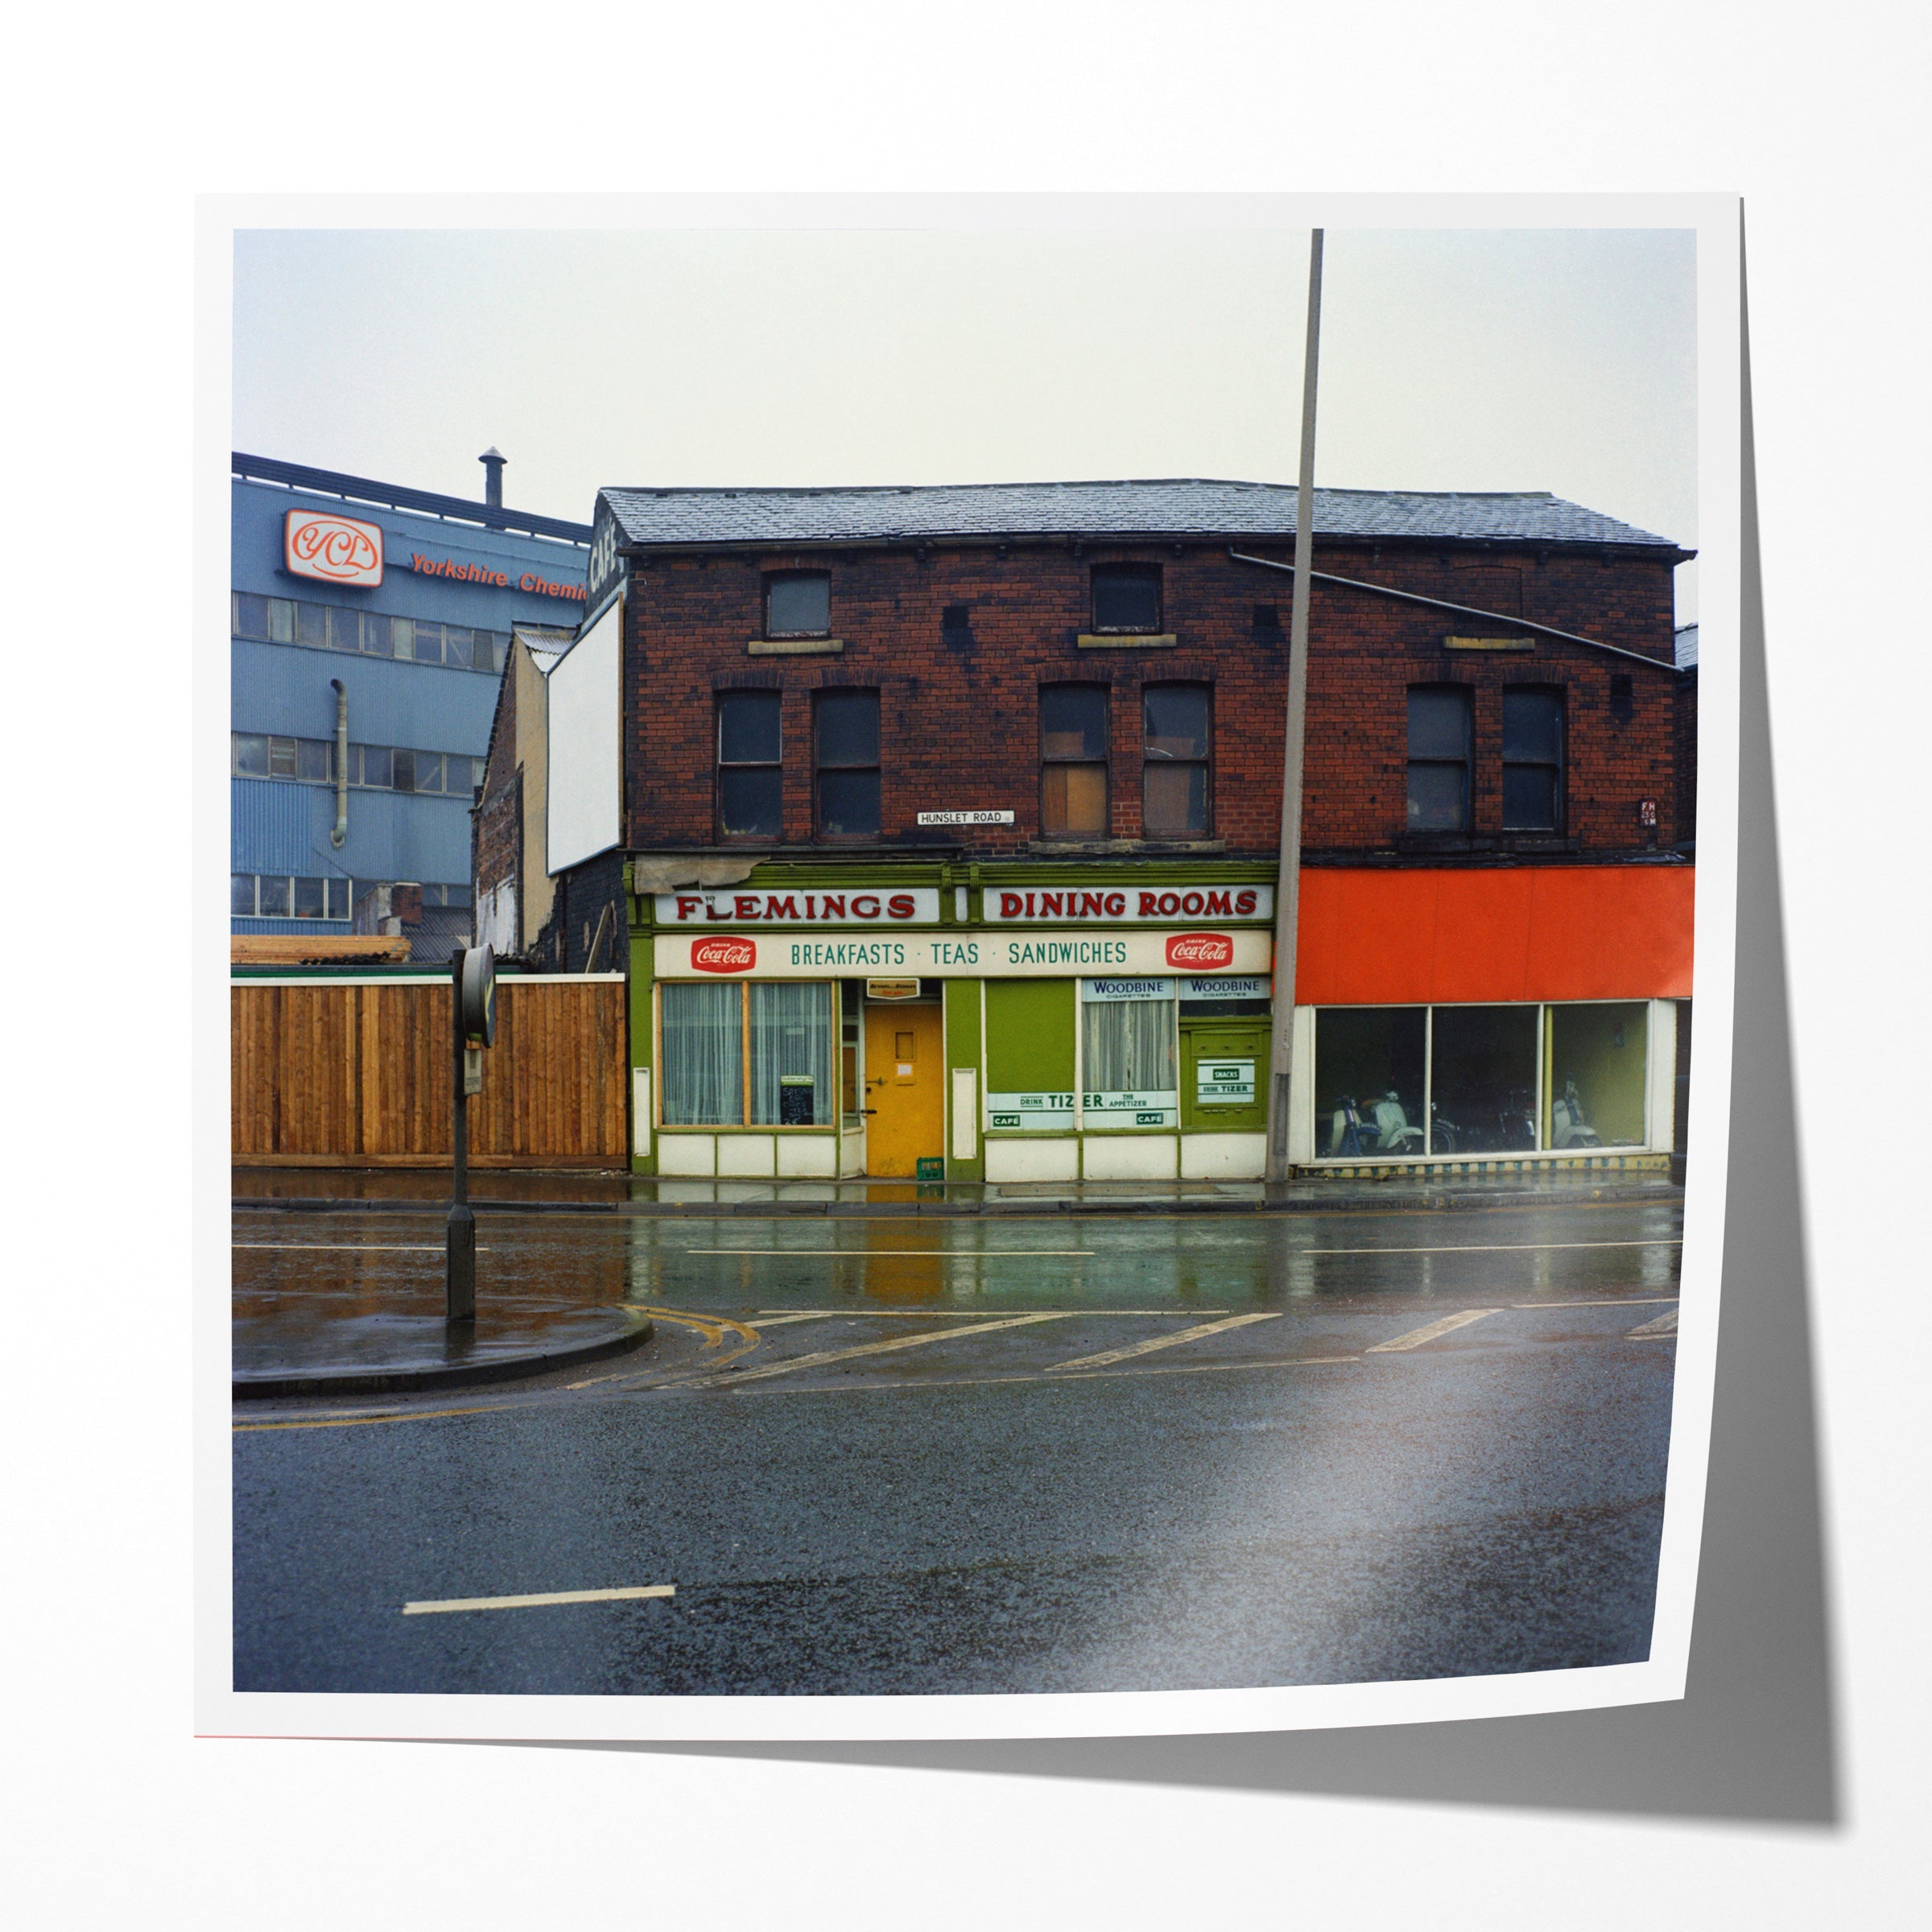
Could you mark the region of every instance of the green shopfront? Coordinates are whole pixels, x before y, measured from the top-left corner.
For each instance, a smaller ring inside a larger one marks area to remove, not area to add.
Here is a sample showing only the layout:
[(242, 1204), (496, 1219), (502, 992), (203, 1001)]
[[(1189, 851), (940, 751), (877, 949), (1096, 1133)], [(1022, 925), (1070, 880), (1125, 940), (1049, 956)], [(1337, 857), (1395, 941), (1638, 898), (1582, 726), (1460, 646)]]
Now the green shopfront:
[(1274, 902), (1272, 866), (1263, 862), (1091, 864), (763, 865), (731, 884), (633, 894), (630, 901), (634, 1168), (664, 1178), (826, 1179), (856, 1176), (989, 1182), (1257, 1178), (1263, 1170)]

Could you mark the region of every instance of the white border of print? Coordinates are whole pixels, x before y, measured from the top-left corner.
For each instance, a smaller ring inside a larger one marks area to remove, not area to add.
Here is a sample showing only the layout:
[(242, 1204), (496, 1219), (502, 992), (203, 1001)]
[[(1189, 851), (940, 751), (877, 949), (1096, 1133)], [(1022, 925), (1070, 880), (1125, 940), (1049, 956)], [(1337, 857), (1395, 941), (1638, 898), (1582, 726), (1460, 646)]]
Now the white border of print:
[[(580, 1697), (234, 1693), (232, 1683), (225, 977), (206, 968), (225, 953), (225, 896), (216, 851), (226, 825), (211, 786), (196, 815), (194, 886), (198, 1051), (195, 1098), (196, 1727), (201, 1734), (502, 1739), (826, 1740), (1122, 1736), (1378, 1725), (1584, 1709), (1674, 1699), (1684, 1694), (1703, 1518), (1715, 1368), (1728, 1129), (1736, 882), (1740, 485), (1739, 201), (1724, 195), (970, 196), (433, 197), (208, 197), (200, 205), (197, 246), (196, 636), (220, 638), (226, 603), (233, 235), (249, 226), (781, 228), (908, 226), (1009, 231), (1181, 226), (1281, 232), (1307, 228), (1692, 227), (1698, 233), (1700, 759), (1695, 979), (1698, 1106), (1691, 1111), (1677, 1374), (1655, 1621), (1650, 1657), (1643, 1663), (1482, 1678), (1223, 1690), (889, 1697)], [(225, 682), (204, 646), (196, 692), (196, 770), (227, 730)]]

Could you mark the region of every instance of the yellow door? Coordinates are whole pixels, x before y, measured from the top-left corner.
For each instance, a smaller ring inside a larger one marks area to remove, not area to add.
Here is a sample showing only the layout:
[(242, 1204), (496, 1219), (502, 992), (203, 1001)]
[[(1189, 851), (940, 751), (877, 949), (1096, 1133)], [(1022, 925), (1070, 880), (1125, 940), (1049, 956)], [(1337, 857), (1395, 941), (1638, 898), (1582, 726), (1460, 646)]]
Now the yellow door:
[(942, 1009), (937, 1005), (869, 1004), (866, 1007), (865, 1051), (868, 1174), (885, 1177), (915, 1177), (917, 1160), (943, 1154), (943, 1037)]

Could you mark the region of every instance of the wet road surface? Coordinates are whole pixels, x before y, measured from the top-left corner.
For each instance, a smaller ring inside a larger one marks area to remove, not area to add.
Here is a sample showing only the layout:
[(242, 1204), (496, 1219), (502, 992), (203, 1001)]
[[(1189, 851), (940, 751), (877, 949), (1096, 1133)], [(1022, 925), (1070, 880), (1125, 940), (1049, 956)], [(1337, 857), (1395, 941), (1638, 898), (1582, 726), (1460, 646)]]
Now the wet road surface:
[[(635, 1356), (504, 1389), (349, 1404), (247, 1403), (235, 1411), (235, 1680), (237, 1689), (786, 1694), (1201, 1688), (1498, 1672), (1632, 1661), (1648, 1652), (1674, 1368), (1678, 1215), (1662, 1204), (1217, 1220), (1084, 1214), (930, 1224), (514, 1216), (480, 1220), (479, 1290), (653, 1311), (658, 1336)], [(440, 1280), (439, 1219), (237, 1212), (237, 1309), (353, 1290), (372, 1314)]]

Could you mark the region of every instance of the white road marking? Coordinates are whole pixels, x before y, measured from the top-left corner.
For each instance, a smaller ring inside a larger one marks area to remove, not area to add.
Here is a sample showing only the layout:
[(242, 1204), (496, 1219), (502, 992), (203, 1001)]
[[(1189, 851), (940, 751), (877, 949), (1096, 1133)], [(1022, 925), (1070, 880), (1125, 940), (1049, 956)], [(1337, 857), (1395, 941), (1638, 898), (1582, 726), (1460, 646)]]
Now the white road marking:
[(1541, 1252), (1555, 1250), (1626, 1249), (1682, 1245), (1682, 1237), (1660, 1237), (1649, 1240), (1567, 1242), (1534, 1242), (1495, 1245), (1456, 1245), (1410, 1247), (1372, 1247), (1291, 1249), (1290, 1253), (1321, 1256), (1363, 1256), (1384, 1254), (1491, 1253), (1509, 1252)]
[(436, 1600), (412, 1601), (402, 1605), (402, 1614), (410, 1615), (516, 1608), (649, 1598), (671, 1598), (676, 1593), (673, 1583), (602, 1589)]
[[(446, 1244), (303, 1244), (250, 1242), (230, 1244), (236, 1249), (284, 1251), (320, 1251), (357, 1253), (398, 1252), (446, 1253)], [(477, 1253), (492, 1251), (480, 1245)]]
[(822, 1257), (865, 1259), (881, 1257), (956, 1259), (998, 1259), (1010, 1256), (1092, 1257), (1096, 1251), (1051, 1249), (973, 1250), (969, 1249), (753, 1249), (666, 1248), (659, 1253), (712, 1256), (762, 1257), (777, 1258)]
[(1495, 1308), (1466, 1309), (1419, 1328), (1369, 1347), (1364, 1352), (1404, 1352), (1414, 1349), (1442, 1335), (1501, 1311)]
[(1626, 1339), (1666, 1339), (1675, 1335), (1678, 1330), (1678, 1311), (1674, 1307), (1662, 1315), (1629, 1331)]
[(1618, 1297), (1542, 1302), (1512, 1305), (1516, 1308), (1527, 1310), (1552, 1308), (1606, 1307), (1636, 1307), (1676, 1302), (1678, 1298), (1673, 1296), (1653, 1297)]
[(1051, 1364), (1048, 1373), (1098, 1367), (1183, 1344), (1261, 1321), (1280, 1318), (1281, 1311), (1246, 1314), (1201, 1324), (1174, 1334), (1148, 1339), (1125, 1347)]
[(912, 1336), (904, 1336), (842, 1349), (817, 1352), (758, 1368), (706, 1379), (689, 1385), (701, 1387), (737, 1386), (757, 1380), (848, 1360), (911, 1348), (956, 1338), (964, 1334), (980, 1334), (1057, 1319), (1072, 1319), (1068, 1314), (1034, 1313), (1022, 1316), (979, 1323), (969, 1329), (956, 1327)]

